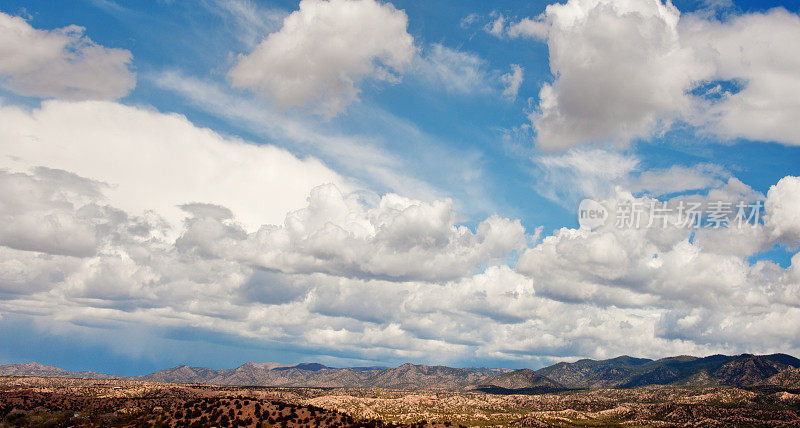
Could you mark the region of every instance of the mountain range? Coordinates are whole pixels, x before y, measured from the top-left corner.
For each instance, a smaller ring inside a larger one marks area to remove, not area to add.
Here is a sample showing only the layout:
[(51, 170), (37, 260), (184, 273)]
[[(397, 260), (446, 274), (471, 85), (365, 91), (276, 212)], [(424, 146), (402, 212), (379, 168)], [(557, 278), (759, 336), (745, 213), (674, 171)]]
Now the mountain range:
[(89, 371), (71, 372), (57, 367), (41, 364), (34, 361), (29, 363), (0, 365), (0, 376), (24, 376), (47, 377), (61, 377), (74, 378), (97, 379), (109, 379), (122, 378), (118, 376)]
[(509, 369), (469, 368), (454, 368), (443, 366), (416, 365), (407, 363), (395, 368), (364, 367), (352, 368), (331, 368), (317, 363), (307, 363), (290, 366), (280, 366), (267, 369), (263, 364), (247, 363), (233, 369), (212, 370), (207, 368), (180, 366), (133, 378), (150, 381), (189, 383), (202, 383), (220, 385), (260, 385), (298, 387), (306, 386), (321, 387), (362, 387), (396, 389), (418, 389), (422, 388), (463, 389), (480, 383), (489, 377), (509, 372)]
[[(217, 385), (305, 387), (345, 387), (360, 388), (474, 390), (501, 393), (541, 393), (575, 389), (626, 388), (660, 385), (691, 387), (705, 387), (712, 386), (800, 388), (800, 359), (784, 354), (759, 355), (743, 354), (735, 356), (715, 355), (705, 357), (679, 356), (655, 360), (625, 356), (604, 360), (584, 359), (569, 363), (563, 362), (536, 370), (526, 369), (515, 370), (477, 367), (461, 368), (421, 365), (407, 363), (395, 368), (372, 367), (333, 368), (317, 363), (304, 363), (293, 365), (274, 363), (247, 363), (235, 368), (218, 370), (202, 367), (179, 366), (125, 379), (175, 383), (197, 383)], [(56, 367), (35, 363), (0, 365), (0, 376), (27, 376), (105, 379), (126, 377), (92, 372), (70, 372)]]

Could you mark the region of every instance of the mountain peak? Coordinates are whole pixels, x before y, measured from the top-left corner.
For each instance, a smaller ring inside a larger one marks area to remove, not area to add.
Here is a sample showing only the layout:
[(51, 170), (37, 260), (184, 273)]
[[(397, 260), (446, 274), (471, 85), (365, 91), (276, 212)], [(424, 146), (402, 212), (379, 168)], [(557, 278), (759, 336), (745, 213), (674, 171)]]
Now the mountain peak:
[(64, 376), (69, 374), (69, 372), (63, 369), (53, 366), (43, 364), (36, 362), (27, 362), (29, 363), (0, 365), (0, 375), (9, 376), (42, 376), (49, 377)]
[(244, 369), (267, 370), (271, 370), (286, 367), (290, 365), (281, 363), (273, 362), (258, 363), (254, 362), (247, 362), (238, 367), (237, 369)]
[(501, 388), (507, 390), (534, 390), (549, 391), (564, 390), (564, 386), (530, 369), (525, 368), (494, 376), (484, 382), (484, 388)]
[(316, 371), (328, 369), (330, 368), (319, 363), (301, 363), (291, 366), (284, 366), (275, 368), (272, 370), (281, 371), (293, 369), (317, 372)]

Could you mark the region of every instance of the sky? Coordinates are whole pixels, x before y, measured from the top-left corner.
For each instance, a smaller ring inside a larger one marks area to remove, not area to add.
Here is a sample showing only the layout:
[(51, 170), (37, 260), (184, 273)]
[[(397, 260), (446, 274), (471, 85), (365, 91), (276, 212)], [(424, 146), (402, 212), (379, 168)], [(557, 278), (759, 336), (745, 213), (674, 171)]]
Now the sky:
[(412, 363), (520, 368), (591, 358), (786, 352), (800, 356), (800, 105), (800, 2), (581, 0), (520, 2), (328, 0), (276, 1), (234, 0), (166, 1), (83, 0), (69, 3), (6, 0), (0, 6), (0, 345), (0, 363), (40, 362), (70, 369), (138, 375), (181, 364), (227, 369), (248, 361), (317, 362), (337, 367)]

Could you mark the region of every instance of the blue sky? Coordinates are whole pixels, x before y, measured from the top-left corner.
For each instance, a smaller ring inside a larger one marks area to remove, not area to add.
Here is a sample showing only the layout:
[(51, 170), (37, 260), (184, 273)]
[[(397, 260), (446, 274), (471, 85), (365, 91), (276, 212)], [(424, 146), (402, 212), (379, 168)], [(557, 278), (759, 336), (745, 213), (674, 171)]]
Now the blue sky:
[[(415, 165), (420, 161), (414, 155), (434, 144), (447, 156), (473, 158), (483, 174), (482, 185), (491, 198), (480, 208), (461, 200), (458, 209), (475, 219), (496, 212), (519, 217), (528, 228), (544, 224), (550, 229), (575, 224), (571, 210), (543, 198), (537, 192), (529, 157), (538, 153), (527, 135), (514, 142), (522, 152), (513, 152), (501, 141), (510, 130), (526, 123), (529, 100), (535, 100), (542, 83), (551, 81), (546, 44), (517, 39), (500, 42), (483, 28), (494, 12), (521, 18), (541, 14), (548, 2), (531, 2), (488, 5), (481, 2), (442, 2), (423, 6), (396, 2), (395, 6), (409, 15), (409, 31), (424, 50), (428, 44), (438, 43), (481, 58), (485, 72), (506, 73), (510, 64), (518, 64), (525, 69), (525, 80), (515, 101), (511, 102), (491, 93), (451, 94), (432, 91), (413, 79), (394, 85), (368, 84), (361, 88), (360, 105), (322, 125), (327, 132), (362, 136), (411, 161), (410, 170), (443, 190), (445, 196), (466, 198), (463, 187), (452, 171), (439, 172), (433, 165)], [(154, 76), (170, 71), (222, 85), (226, 83), (225, 75), (233, 57), (249, 50), (238, 38), (236, 25), (211, 3), (206, 8), (175, 2), (114, 3), (86, 1), (65, 9), (34, 2), (8, 2), (4, 11), (13, 14), (30, 14), (38, 28), (53, 29), (77, 23), (91, 30), (90, 38), (99, 44), (127, 49), (133, 53), (138, 78), (136, 88), (125, 98), (129, 103), (151, 105), (159, 110), (184, 114), (195, 124), (253, 141), (286, 147), (299, 155), (324, 156), (312, 147), (299, 147), (279, 138), (271, 138), (206, 110), (154, 84)], [(782, 176), (792, 173), (794, 149), (777, 144), (768, 147), (745, 140), (721, 142), (688, 132), (676, 132), (628, 149), (642, 158), (643, 168), (713, 162), (739, 172), (736, 176), (763, 193)], [(296, 2), (251, 2), (253, 6), (275, 15), (275, 20), (254, 31), (261, 37), (280, 27), (280, 18), (297, 8)], [(733, 10), (757, 12), (780, 6), (793, 10), (800, 8), (800, 3), (774, 2), (737, 2)], [(385, 123), (375, 123), (372, 110), (413, 127), (420, 136), (409, 136)], [(684, 14), (703, 8), (702, 2), (675, 2)], [(465, 29), (460, 22), (471, 14), (480, 15), (483, 21)], [(385, 186), (375, 186), (378, 192), (396, 190)], [(695, 143), (699, 138), (704, 143), (701, 151)]]
[[(800, 280), (792, 264), (800, 233), (796, 217), (800, 139), (796, 47), (800, 45), (800, 2), (693, 2), (571, 0), (566, 3), (533, 2), (269, 1), (133, 2), (94, 0), (63, 6), (50, 2), (4, 1), (0, 42), (0, 120), (7, 127), (2, 139), (6, 229), (1, 231), (0, 326), (0, 362), (40, 361), (69, 369), (137, 374), (181, 363), (228, 368), (247, 361), (318, 361), (335, 366), (413, 362), (534, 368), (557, 360), (625, 354), (653, 357), (682, 353), (797, 352), (800, 345), (792, 332), (764, 332), (775, 319), (800, 320), (797, 292)], [(580, 230), (575, 210), (583, 197), (602, 201), (611, 212), (620, 199), (675, 202), (686, 199), (765, 202), (768, 217), (749, 230), (666, 231)], [(625, 345), (622, 324), (636, 330), (643, 339)], [(743, 325), (753, 326), (751, 335), (735, 335)]]

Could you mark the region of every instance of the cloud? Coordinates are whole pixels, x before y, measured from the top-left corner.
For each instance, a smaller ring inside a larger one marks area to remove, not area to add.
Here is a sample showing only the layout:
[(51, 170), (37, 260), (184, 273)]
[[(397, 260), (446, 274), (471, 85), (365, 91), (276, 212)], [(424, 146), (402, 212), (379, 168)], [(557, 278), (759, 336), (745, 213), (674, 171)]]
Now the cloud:
[(511, 64), (511, 73), (504, 74), (501, 76), (501, 80), (505, 87), (502, 94), (508, 99), (512, 101), (515, 100), (523, 80), (523, 70), (518, 64)]
[[(493, 217), (480, 224), (475, 233), (453, 224), (455, 215), (446, 201), (431, 204), (387, 194), (378, 206), (363, 212), (356, 199), (346, 197), (329, 185), (312, 191), (308, 208), (288, 214), (285, 227), (265, 226), (258, 233), (249, 235), (236, 224), (232, 211), (218, 205), (195, 203), (182, 206), (189, 214), (177, 241), (167, 238), (168, 224), (149, 218), (130, 215), (108, 206), (98, 210), (108, 187), (64, 171), (39, 169), (31, 173), (1, 173), (0, 182), (7, 192), (17, 188), (21, 194), (61, 195), (35, 199), (1, 214), (13, 221), (58, 214), (86, 226), (82, 232), (91, 238), (89, 250), (84, 249), (72, 223), (40, 223), (22, 235), (32, 242), (20, 249), (2, 233), (0, 273), (0, 311), (56, 318), (53, 325), (63, 322), (106, 329), (126, 322), (145, 328), (189, 327), (265, 339), (288, 335), (284, 340), (312, 343), (328, 331), (346, 328), (355, 332), (361, 323), (387, 322), (396, 318), (396, 304), (409, 297), (403, 281), (398, 289), (395, 275), (433, 279), (447, 275), (468, 276), (483, 263), (505, 258), (510, 248), (519, 248), (523, 230), (519, 223)], [(349, 272), (336, 272), (336, 265), (353, 266), (365, 273), (380, 269), (393, 281), (348, 279)], [(255, 268), (260, 262), (276, 256), (288, 263), (266, 271)], [(79, 254), (59, 246), (59, 236), (74, 235)], [(54, 243), (39, 246), (39, 235), (49, 236)], [(386, 343), (377, 331), (374, 344)], [(270, 325), (273, 333), (262, 331), (263, 325)], [(52, 303), (63, 308), (54, 313)], [(25, 184), (5, 185), (10, 180)], [(294, 269), (305, 273), (285, 273)], [(391, 325), (378, 328), (392, 330)]]
[(671, 120), (674, 113), (688, 107), (688, 99), (684, 92), (690, 88), (691, 81), (702, 76), (687, 50), (681, 45), (678, 30), (679, 11), (670, 4), (666, 5), (657, 0), (639, 2), (573, 1), (563, 4), (553, 4), (547, 7), (545, 17), (550, 26), (547, 41), (550, 54), (550, 68), (556, 80), (541, 87), (537, 111), (530, 116), (537, 133), (537, 143), (542, 149), (555, 150), (592, 142), (625, 145), (632, 139), (648, 137), (661, 122)]
[[(541, 195), (570, 209), (577, 207), (580, 200), (585, 198), (600, 199), (611, 198), (621, 190), (635, 194), (645, 194), (656, 197), (679, 194), (708, 192), (709, 194), (726, 201), (737, 201), (746, 195), (735, 192), (733, 182), (752, 190), (734, 177), (720, 165), (703, 163), (688, 166), (674, 165), (667, 168), (656, 168), (643, 170), (642, 161), (638, 156), (625, 151), (609, 150), (593, 148), (572, 148), (563, 153), (557, 154), (538, 154), (532, 157), (533, 164), (532, 175), (539, 185), (535, 188)], [(744, 200), (755, 200), (748, 193)], [(734, 192), (730, 196), (725, 192)]]
[[(636, 198), (623, 191), (603, 203), (610, 212), (605, 225), (594, 231), (563, 228), (520, 256), (516, 270), (532, 279), (537, 294), (563, 301), (594, 301), (601, 304), (633, 307), (656, 306), (671, 309), (685, 306), (734, 311), (742, 304), (767, 306), (776, 303), (775, 293), (763, 293), (763, 287), (781, 276), (788, 279), (788, 272), (774, 269), (762, 263), (750, 264), (746, 258), (764, 250), (777, 242), (774, 223), (744, 224), (740, 228), (732, 218), (729, 228), (684, 227), (678, 206), (685, 201), (698, 201), (707, 213), (711, 203), (721, 200), (722, 193), (739, 194), (738, 200), (749, 203), (751, 189), (732, 178), (719, 192), (694, 198), (679, 197), (662, 201), (648, 197)], [(621, 216), (623, 200), (639, 206), (638, 218)], [(651, 203), (660, 208), (663, 201), (667, 203), (666, 227), (660, 218), (651, 216)], [(773, 191), (774, 198), (786, 204), (786, 195)], [(774, 202), (766, 212), (779, 218)], [(633, 219), (633, 224), (620, 225), (620, 219)], [(737, 214), (734, 204), (730, 218)]]
[(135, 76), (129, 69), (132, 56), (128, 50), (108, 48), (96, 44), (83, 35), (84, 28), (74, 25), (54, 30), (36, 30), (22, 18), (0, 13), (0, 74), (3, 86), (16, 93), (26, 96), (80, 100), (89, 99), (113, 99), (125, 96), (135, 86)]
[(510, 72), (503, 74), (498, 70), (490, 68), (490, 64), (484, 59), (473, 53), (450, 48), (441, 44), (434, 43), (415, 58), (413, 66), (407, 74), (425, 84), (428, 91), (443, 91), (451, 94), (464, 95), (483, 94), (500, 95), (511, 101), (515, 99), (523, 80), (523, 70), (518, 64), (512, 64)]
[(251, 53), (241, 56), (228, 75), (233, 86), (252, 90), (282, 107), (307, 106), (312, 110), (329, 117), (343, 112), (348, 104), (357, 98), (360, 82), (367, 78), (393, 82), (399, 78), (395, 74), (411, 63), (415, 53), (413, 37), (407, 32), (408, 19), (404, 12), (396, 9), (390, 4), (381, 4), (373, 0), (302, 0), (297, 10), (284, 19), (281, 29), (265, 38)]
[(247, 49), (252, 49), (259, 44), (265, 36), (280, 29), (282, 22), (288, 13), (279, 9), (265, 7), (251, 0), (205, 0), (200, 3), (214, 13), (223, 17), (226, 24), (231, 26), (232, 35), (238, 39)]
[[(747, 263), (747, 255), (711, 235), (730, 233), (724, 229), (699, 231), (693, 243), (688, 229), (617, 228), (610, 224), (595, 231), (562, 229), (525, 251), (513, 269), (504, 254), (518, 247), (522, 229), (517, 221), (490, 217), (472, 231), (459, 226), (447, 201), (426, 203), (388, 194), (372, 205), (329, 185), (312, 190), (306, 208), (288, 213), (282, 226), (263, 226), (258, 232), (246, 233), (235, 220), (236, 212), (214, 203), (185, 204), (186, 219), (176, 240), (167, 237), (168, 225), (151, 215), (137, 216), (105, 204), (110, 187), (65, 171), (38, 169), (29, 172), (0, 174), (0, 184), (11, 202), (2, 214), (5, 221), (54, 213), (81, 223), (92, 240), (91, 251), (67, 251), (56, 244), (22, 247), (8, 240), (0, 243), (0, 314), (27, 317), (52, 331), (76, 333), (88, 329), (114, 347), (113, 332), (133, 326), (160, 340), (163, 334), (190, 329), (197, 334), (336, 357), (394, 362), (408, 360), (445, 363), (472, 360), (543, 362), (579, 356), (602, 358), (627, 353), (648, 356), (726, 352), (773, 352), (777, 342), (785, 353), (800, 349), (796, 333), (767, 327), (778, 319), (800, 319), (798, 255), (787, 270), (770, 262)], [(745, 231), (768, 246), (790, 229), (772, 229), (790, 220), (781, 211), (791, 208), (797, 179), (787, 176), (769, 194), (769, 222)], [(38, 223), (38, 229), (58, 241), (58, 233), (73, 233), (69, 223)], [(752, 190), (738, 182), (731, 182), (709, 198), (749, 194)], [(604, 202), (614, 209), (618, 200), (654, 201), (621, 193)], [(30, 243), (47, 242), (28, 232)], [(23, 201), (22, 194), (41, 195)], [(142, 352), (132, 348), (117, 352)]]
[[(775, 330), (775, 323), (800, 320), (800, 256), (794, 255), (788, 268), (752, 256), (780, 244), (793, 251), (800, 239), (796, 216), (800, 179), (786, 176), (762, 196), (715, 164), (685, 165), (641, 172), (642, 159), (628, 151), (569, 147), (563, 153), (535, 155), (538, 182), (569, 208), (573, 197), (603, 197), (615, 221), (618, 201), (676, 205), (686, 200), (765, 201), (765, 223), (739, 229), (617, 228), (610, 224), (594, 231), (563, 228), (543, 238), (527, 235), (521, 221), (496, 215), (463, 218), (460, 206), (412, 177), (448, 155), (412, 126), (380, 111), (367, 117), (387, 126), (371, 136), (348, 136), (277, 113), (250, 98), (230, 96), (222, 88), (175, 73), (165, 73), (154, 80), (209, 112), (244, 124), (259, 135), (288, 140), (306, 154), (314, 146), (394, 191), (364, 189), (312, 157), (302, 158), (270, 145), (258, 145), (196, 126), (182, 116), (105, 101), (45, 101), (38, 108), (0, 107), (0, 300), (1, 319), (23, 318), (61, 335), (83, 332), (120, 352), (141, 355), (144, 344), (205, 337), (281, 350), (289, 349), (346, 360), (455, 362), (481, 360), (534, 364), (576, 356), (603, 358), (631, 352), (642, 356), (800, 350), (797, 328)], [(688, 48), (711, 79), (745, 79), (745, 85), (690, 80), (686, 113), (696, 116), (698, 102), (706, 103), (714, 118), (696, 117), (709, 131), (722, 134), (727, 102), (758, 95), (758, 70), (771, 74), (773, 65), (744, 49), (740, 73), (715, 75), (714, 51), (728, 52), (721, 35), (710, 49), (695, 49), (682, 32), (692, 28), (668, 5), (585, 2), (564, 4), (560, 12), (511, 25), (503, 17), (498, 27), (510, 37), (561, 38), (563, 73), (551, 84), (558, 114), (571, 114), (568, 83), (583, 73), (577, 58), (588, 53), (589, 65), (618, 66), (593, 82), (603, 85), (608, 78), (622, 92), (625, 77), (643, 90), (652, 90), (647, 72), (593, 54), (623, 55), (628, 48), (643, 61), (672, 52), (680, 59)], [(523, 79), (521, 66), (503, 75), (474, 54), (435, 44), (398, 67), (388, 63), (396, 52), (377, 47), (354, 59), (364, 68), (301, 68), (300, 79), (325, 91), (328, 113), (353, 101), (365, 80), (415, 73), (419, 61), (426, 62), (432, 85), (459, 95), (493, 83), (490, 93), (514, 98)], [(322, 55), (329, 39), (322, 36), (348, 23), (336, 14), (349, 9), (366, 22), (381, 16), (396, 24), (393, 28), (346, 27), (344, 33), (385, 30), (409, 38), (410, 59), (416, 55), (403, 13), (386, 4), (363, 1), (306, 2), (263, 42), (271, 48), (298, 39), (305, 50)], [(613, 124), (589, 123), (619, 144), (676, 118), (670, 109), (640, 101), (647, 113), (620, 111), (632, 125), (620, 132)], [(416, 171), (378, 143), (379, 133), (390, 142), (397, 134), (425, 149)], [(455, 156), (460, 187), (476, 188), (481, 181), (474, 155)], [(248, 2), (226, 3), (253, 32), (244, 34), (241, 42), (256, 41), (266, 28), (247, 20)], [(736, 27), (737, 18), (721, 23), (702, 21), (698, 23), (752, 34), (755, 23)], [(141, 342), (120, 344), (120, 330), (142, 332)], [(605, 46), (617, 35), (608, 26), (631, 39), (631, 45)], [(376, 39), (359, 33), (356, 52)], [(585, 53), (567, 43), (573, 39), (591, 44)], [(767, 43), (764, 52), (777, 58), (784, 54)], [(705, 195), (670, 197), (686, 191), (707, 191)], [(309, 14), (319, 17), (320, 29), (310, 24)], [(294, 105), (313, 108), (316, 99)], [(782, 128), (775, 135), (791, 135), (791, 128)], [(709, 90), (697, 96), (696, 82)], [(763, 16), (778, 21), (778, 11)], [(671, 75), (652, 77), (670, 83)], [(480, 198), (463, 198), (474, 206)]]
[(638, 169), (640, 164), (638, 157), (618, 152), (598, 149), (571, 149), (562, 154), (540, 155), (532, 158), (535, 166), (534, 176), (540, 184), (537, 189), (542, 195), (569, 208), (576, 207), (580, 200), (587, 197), (599, 199), (604, 199), (613, 195), (615, 186), (626, 181), (630, 175)]
[(484, 26), (484, 31), (490, 34), (500, 37), (503, 33), (505, 27), (506, 21), (505, 15), (499, 14), (495, 13), (497, 12), (493, 12), (490, 16), (495, 18)]
[(66, 170), (78, 175), (107, 183), (108, 203), (138, 216), (151, 209), (177, 227), (185, 216), (178, 205), (195, 202), (221, 204), (235, 211), (238, 220), (247, 228), (256, 228), (265, 222), (281, 223), (286, 212), (301, 207), (310, 189), (324, 183), (335, 183), (345, 189), (349, 188), (346, 180), (314, 158), (300, 159), (285, 150), (269, 145), (257, 145), (233, 138), (225, 138), (207, 129), (196, 127), (184, 117), (102, 101), (71, 102), (51, 100), (43, 103), (41, 107), (30, 111), (10, 106), (0, 106), (0, 151), (3, 156), (2, 165), (20, 172), (39, 166)]
[(194, 251), (205, 256), (232, 259), (273, 271), (288, 273), (323, 273), (351, 278), (381, 278), (393, 280), (407, 280), (444, 281), (469, 275), (474, 269), (503, 260), (510, 252), (523, 247), (525, 240), (525, 230), (518, 221), (493, 216), (478, 224), (475, 232), (456, 224), (457, 216), (449, 200), (426, 203), (392, 194), (384, 195), (375, 207), (368, 208), (352, 195), (345, 195), (333, 184), (312, 189), (306, 208), (289, 213), (282, 227), (266, 226), (249, 235), (236, 228), (228, 221), (232, 215), (228, 213), (196, 216), (187, 223), (187, 229), (176, 243), (185, 251)]
[(690, 15), (681, 21), (681, 41), (694, 49), (701, 62), (711, 64), (713, 71), (703, 78), (710, 82), (719, 82), (711, 88), (730, 82), (741, 82), (741, 87), (734, 91), (724, 90), (710, 101), (701, 99), (694, 115), (689, 120), (709, 132), (726, 139), (741, 138), (760, 141), (773, 141), (790, 145), (800, 145), (800, 125), (796, 119), (800, 113), (800, 78), (795, 71), (800, 69), (800, 60), (793, 49), (800, 41), (800, 16), (779, 7), (763, 13), (754, 13), (733, 17), (726, 21), (706, 20), (699, 16)]
[[(483, 26), (483, 30), (487, 33), (501, 39), (506, 37), (513, 38), (529, 38), (546, 42), (550, 26), (546, 19), (545, 13), (533, 19), (529, 18), (524, 18), (515, 22), (511, 19), (500, 13), (494, 11), (488, 15), (489, 21)], [(461, 27), (465, 29), (484, 18), (477, 14), (471, 14), (461, 20)]]
[(487, 91), (492, 78), (487, 70), (487, 64), (482, 58), (474, 54), (457, 50), (438, 44), (432, 44), (429, 49), (416, 59), (413, 72), (417, 77), (433, 88), (456, 94), (468, 94)]
[(675, 193), (721, 187), (730, 175), (718, 165), (710, 164), (698, 164), (691, 167), (675, 165), (665, 169), (653, 169), (645, 171), (632, 179), (628, 187), (632, 192), (646, 192), (654, 196), (660, 196)]
[(0, 230), (0, 244), (13, 249), (44, 252), (50, 254), (81, 256), (95, 255), (97, 244), (96, 229), (114, 228), (121, 214), (95, 203), (101, 193), (101, 184), (67, 172), (40, 167), (35, 170), (33, 175), (0, 171), (0, 188), (4, 196), (4, 203), (0, 208), (0, 216), (3, 220)]
[[(427, 165), (442, 167), (440, 159), (450, 153), (436, 148), (434, 138), (426, 134), (413, 124), (375, 107), (357, 108), (350, 113), (359, 121), (380, 124), (378, 131), (362, 134), (346, 133), (334, 124), (311, 120), (304, 116), (275, 111), (261, 100), (232, 94), (220, 85), (174, 72), (165, 72), (151, 78), (158, 87), (185, 99), (193, 106), (228, 121), (235, 126), (264, 138), (284, 143), (293, 150), (314, 155), (341, 174), (363, 183), (365, 187), (395, 192), (419, 199), (430, 200), (440, 197), (444, 193), (423, 172), (431, 170)], [(480, 188), (480, 168), (472, 158), (462, 154), (463, 158), (446, 165), (459, 175), (469, 171), (469, 177), (463, 177), (473, 183), (467, 190), (476, 192), (469, 195), (473, 207), (482, 196), (475, 195)], [(410, 147), (419, 147), (420, 155), (412, 162), (402, 156), (394, 142), (400, 137), (405, 141), (404, 150)], [(461, 187), (450, 191), (465, 190)], [(465, 182), (458, 180), (459, 187)], [(282, 216), (275, 221), (281, 222)]]
[(513, 23), (498, 32), (513, 37), (526, 37), (547, 41), (553, 82), (542, 85), (537, 108), (530, 117), (536, 131), (538, 145), (544, 150), (559, 150), (590, 143), (624, 146), (638, 139), (646, 139), (670, 128), (675, 121), (685, 121), (723, 139), (740, 138), (794, 144), (800, 143), (800, 130), (792, 119), (799, 108), (800, 81), (795, 74), (797, 57), (789, 50), (793, 40), (800, 40), (800, 17), (783, 9), (731, 17), (726, 21), (717, 21), (700, 12), (683, 16), (671, 3), (652, 0), (637, 2), (585, 1), (571, 0), (564, 4), (550, 4), (542, 15)]
[(509, 25), (506, 31), (509, 37), (515, 38), (522, 37), (526, 37), (541, 40), (546, 40), (550, 29), (549, 25), (541, 19), (536, 19), (524, 18), (517, 22), (509, 24)]
[(459, 24), (462, 29), (466, 29), (470, 27), (480, 19), (480, 15), (479, 15), (475, 13), (471, 13), (460, 20)]
[(800, 246), (800, 200), (800, 177), (788, 176), (781, 179), (777, 184), (770, 187), (765, 203), (765, 208), (768, 214), (765, 220), (765, 225), (769, 226), (772, 230), (772, 235), (773, 239), (781, 240), (794, 247)]
[[(46, 292), (52, 289), (65, 279), (66, 273), (76, 271), (83, 262), (79, 258), (60, 255), (44, 254), (40, 252), (14, 249), (8, 246), (0, 246), (0, 301), (13, 299), (41, 292)], [(51, 244), (46, 247), (41, 247), (53, 252), (74, 252), (77, 248), (78, 254), (85, 253), (85, 249), (79, 246), (59, 248)], [(26, 248), (35, 249), (34, 245), (25, 245)], [(5, 311), (0, 310), (0, 314)]]

